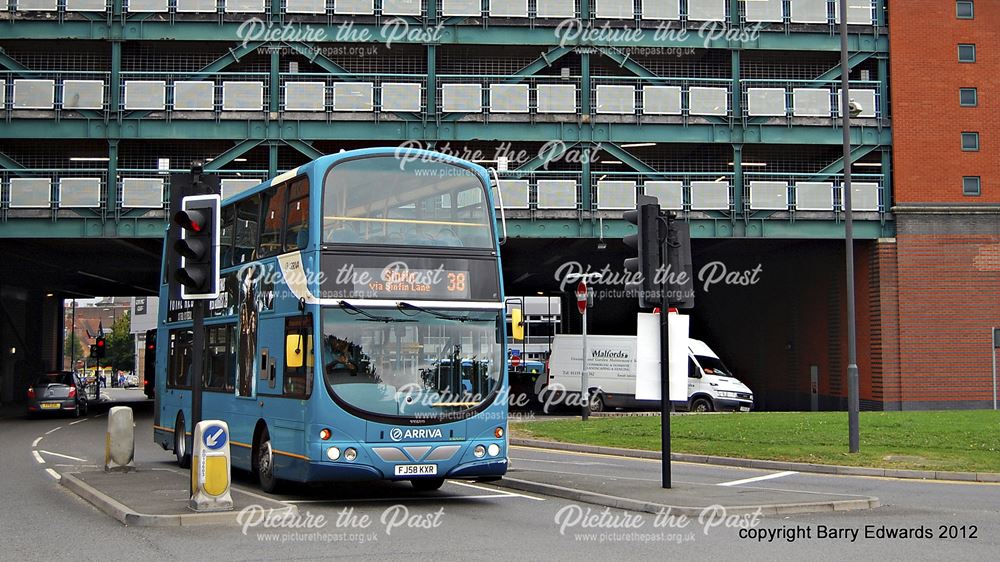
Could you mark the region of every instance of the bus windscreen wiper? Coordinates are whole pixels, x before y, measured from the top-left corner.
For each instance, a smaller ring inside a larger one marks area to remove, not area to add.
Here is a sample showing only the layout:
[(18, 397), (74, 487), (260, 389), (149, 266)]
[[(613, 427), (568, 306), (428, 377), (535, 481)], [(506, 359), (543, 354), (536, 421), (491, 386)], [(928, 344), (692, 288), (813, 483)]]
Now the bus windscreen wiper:
[(405, 314), (404, 310), (407, 309), (426, 313), (440, 319), (462, 322), (463, 323), (474, 319), (469, 315), (462, 316), (445, 314), (429, 309), (425, 308), (406, 302), (402, 301), (398, 303), (398, 308)]
[(389, 323), (398, 322), (415, 322), (416, 320), (411, 319), (397, 318), (381, 315), (374, 315), (346, 301), (342, 300), (337, 303), (339, 307), (349, 314), (359, 315), (359, 314), (365, 317), (364, 321), (373, 321)]

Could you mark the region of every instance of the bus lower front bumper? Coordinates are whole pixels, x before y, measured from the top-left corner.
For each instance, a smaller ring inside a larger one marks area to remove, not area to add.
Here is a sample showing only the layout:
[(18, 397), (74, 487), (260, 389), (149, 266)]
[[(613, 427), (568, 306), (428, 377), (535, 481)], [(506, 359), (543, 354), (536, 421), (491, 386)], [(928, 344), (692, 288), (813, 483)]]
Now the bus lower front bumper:
[[(383, 480), (410, 480), (415, 476), (396, 476), (391, 473), (387, 474), (375, 467), (361, 464), (355, 464), (309, 461), (301, 461), (297, 463), (287, 463), (287, 470), (296, 476), (295, 480), (311, 482), (362, 481)], [(437, 477), (461, 479), (470, 479), (500, 477), (506, 473), (508, 466), (507, 459), (502, 458), (458, 465), (445, 473), (439, 473)], [(290, 466), (298, 463), (298, 467)]]

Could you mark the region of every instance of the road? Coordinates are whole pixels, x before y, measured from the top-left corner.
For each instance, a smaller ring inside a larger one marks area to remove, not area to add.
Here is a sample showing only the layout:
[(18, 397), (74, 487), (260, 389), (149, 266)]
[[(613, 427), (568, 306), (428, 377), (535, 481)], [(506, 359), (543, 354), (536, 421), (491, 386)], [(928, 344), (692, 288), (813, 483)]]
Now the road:
[[(408, 484), (299, 487), (277, 498), (298, 504), (302, 516), (325, 518), (325, 526), (311, 529), (277, 529), (218, 527), (164, 528), (126, 528), (57, 485), (58, 473), (97, 467), (102, 462), (106, 414), (97, 411), (84, 419), (0, 420), (0, 468), (5, 484), (0, 487), (2, 558), (11, 560), (110, 559), (176, 560), (210, 556), (218, 560), (305, 560), (337, 558), (392, 560), (492, 560), (509, 558), (531, 560), (592, 560), (600, 558), (665, 559), (679, 558), (777, 560), (912, 559), (993, 560), (1000, 544), (1000, 485), (929, 482), (777, 472), (674, 463), (675, 483), (695, 482), (749, 487), (878, 496), (884, 506), (872, 511), (814, 514), (764, 518), (751, 529), (766, 539), (740, 538), (740, 528), (715, 527), (706, 531), (697, 521), (654, 528), (654, 516), (609, 510), (603, 519), (615, 527), (562, 526), (577, 513), (598, 514), (605, 508), (463, 482), (448, 482), (438, 493), (415, 493)], [(512, 450), (512, 468), (626, 476), (639, 482), (658, 482), (659, 462), (521, 448)], [(173, 457), (151, 442), (151, 405), (135, 405), (137, 429), (136, 456), (140, 463), (169, 467)], [(890, 529), (930, 528), (933, 538), (865, 539), (865, 525)], [(976, 538), (937, 539), (942, 524), (970, 534), (974, 525)], [(820, 528), (844, 530), (838, 538), (818, 538)], [(236, 475), (236, 486), (252, 488), (245, 475)], [(812, 537), (787, 541), (798, 528)], [(851, 529), (860, 533), (852, 542)]]

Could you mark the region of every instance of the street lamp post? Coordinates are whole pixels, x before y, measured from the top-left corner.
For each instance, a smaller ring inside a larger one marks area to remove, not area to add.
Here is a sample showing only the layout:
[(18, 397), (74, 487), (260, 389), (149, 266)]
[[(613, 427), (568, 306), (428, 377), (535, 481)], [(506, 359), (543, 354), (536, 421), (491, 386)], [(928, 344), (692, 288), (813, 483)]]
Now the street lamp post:
[(854, 272), (853, 225), (851, 174), (851, 136), (850, 123), (852, 106), (849, 93), (849, 65), (847, 27), (848, 4), (846, 0), (839, 2), (839, 30), (841, 42), (841, 112), (843, 135), (843, 151), (844, 173), (842, 187), (842, 199), (845, 216), (845, 230), (847, 294), (848, 354), (848, 397), (849, 449), (851, 453), (859, 453), (859, 379), (856, 352), (855, 287)]

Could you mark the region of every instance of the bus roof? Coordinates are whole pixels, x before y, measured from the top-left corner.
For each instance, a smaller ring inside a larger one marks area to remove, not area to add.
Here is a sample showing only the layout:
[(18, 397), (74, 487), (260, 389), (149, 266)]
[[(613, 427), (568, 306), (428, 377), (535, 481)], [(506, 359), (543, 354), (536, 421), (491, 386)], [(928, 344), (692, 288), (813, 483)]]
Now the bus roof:
[(322, 156), (308, 163), (278, 175), (255, 186), (242, 191), (221, 201), (223, 205), (255, 194), (265, 190), (272, 185), (310, 172), (313, 167), (318, 166), (326, 168), (340, 161), (365, 156), (397, 156), (407, 159), (427, 158), (449, 163), (463, 165), (471, 169), (489, 184), (488, 171), (480, 165), (443, 153), (422, 149), (403, 147), (375, 147), (341, 152), (336, 154)]

